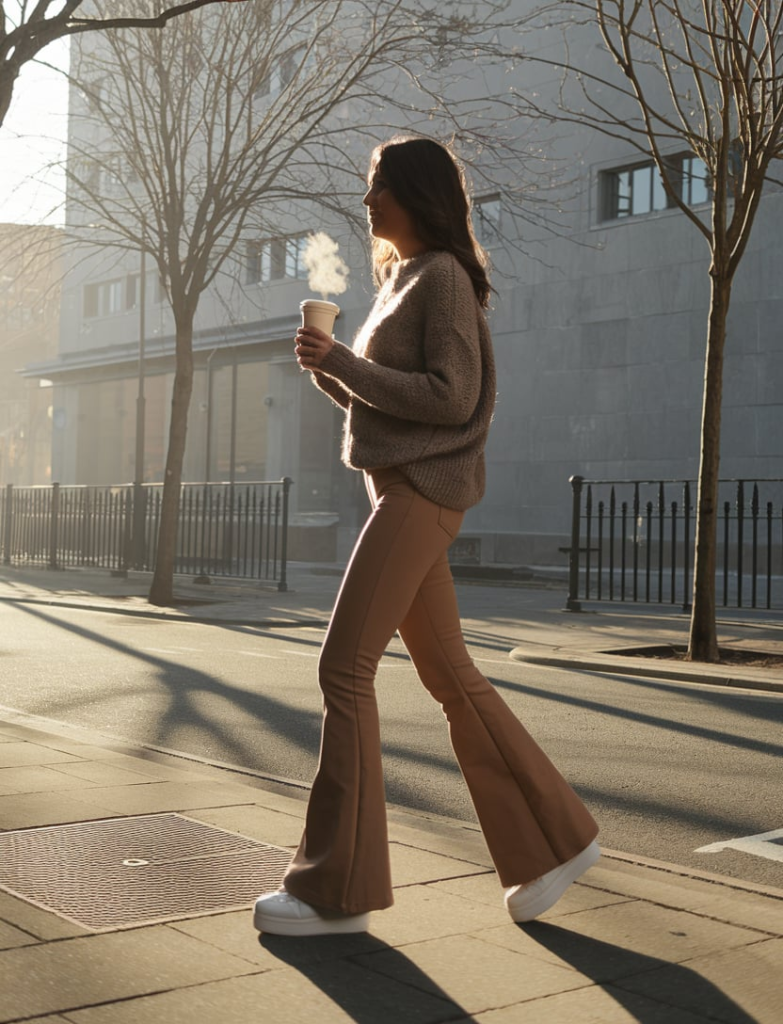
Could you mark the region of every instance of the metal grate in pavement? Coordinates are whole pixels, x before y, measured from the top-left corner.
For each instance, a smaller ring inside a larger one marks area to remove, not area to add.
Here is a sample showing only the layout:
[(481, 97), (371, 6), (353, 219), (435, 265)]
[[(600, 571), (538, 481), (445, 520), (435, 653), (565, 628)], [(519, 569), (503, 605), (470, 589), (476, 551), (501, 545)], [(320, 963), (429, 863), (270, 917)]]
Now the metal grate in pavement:
[(172, 813), (131, 817), (11, 831), (0, 834), (0, 889), (97, 932), (248, 907), (261, 892), (277, 889), (291, 857), (291, 852)]

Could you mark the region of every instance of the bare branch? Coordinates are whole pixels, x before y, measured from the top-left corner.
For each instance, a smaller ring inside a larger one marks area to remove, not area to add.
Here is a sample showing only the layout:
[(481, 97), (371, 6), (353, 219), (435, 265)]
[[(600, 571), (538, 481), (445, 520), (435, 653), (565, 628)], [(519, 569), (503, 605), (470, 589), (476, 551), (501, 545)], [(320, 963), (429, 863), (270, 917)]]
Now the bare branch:
[(97, 17), (82, 18), (75, 15), (85, 0), (69, 0), (61, 5), (55, 0), (39, 0), (27, 15), (27, 4), (21, 3), (19, 21), (14, 25), (4, 5), (0, 4), (0, 126), (4, 120), (10, 106), (16, 81), (23, 66), (36, 58), (43, 49), (55, 40), (90, 32), (99, 32), (118, 29), (148, 29), (163, 28), (171, 20), (217, 2), (235, 2), (235, 0), (188, 0), (184, 3), (173, 4), (154, 16), (122, 17), (105, 18)]

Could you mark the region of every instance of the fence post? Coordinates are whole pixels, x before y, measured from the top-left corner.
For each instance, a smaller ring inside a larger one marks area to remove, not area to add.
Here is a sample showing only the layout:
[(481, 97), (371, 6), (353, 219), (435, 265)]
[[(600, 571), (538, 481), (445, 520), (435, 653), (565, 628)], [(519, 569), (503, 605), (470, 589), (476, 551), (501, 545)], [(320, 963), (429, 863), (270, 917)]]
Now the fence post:
[[(109, 556), (110, 562), (114, 558), (115, 563), (111, 569), (111, 576), (117, 578), (127, 578), (129, 567), (132, 563), (133, 525), (132, 517), (134, 509), (132, 485), (123, 489), (116, 497), (113, 510), (117, 525), (114, 535), (118, 541), (118, 548)], [(106, 496), (110, 503), (109, 519), (112, 519), (112, 509), (111, 496)]]
[(691, 503), (690, 486), (689, 482), (685, 480), (683, 496), (683, 598), (682, 611), (686, 613), (691, 611), (692, 605), (690, 591), (689, 571), (691, 555), (690, 548), (690, 519)]
[(57, 555), (59, 532), (60, 490), (60, 485), (57, 481), (52, 484), (52, 495), (50, 515), (49, 542), (49, 552), (48, 569), (53, 570), (58, 569), (58, 562)]
[(582, 607), (578, 599), (579, 575), (579, 556), (580, 534), (581, 504), (581, 495), (584, 478), (579, 475), (574, 475), (569, 479), (572, 489), (572, 508), (571, 541), (569, 553), (569, 590), (565, 611), (580, 612)]
[(736, 499), (737, 507), (737, 560), (736, 564), (737, 580), (737, 608), (743, 607), (743, 583), (744, 561), (744, 481), (739, 480), (737, 484), (737, 495)]
[(3, 539), (3, 545), (4, 551), (3, 562), (6, 566), (11, 564), (12, 529), (13, 525), (12, 521), (13, 511), (13, 483), (7, 483), (5, 490), (5, 509)]
[(135, 570), (145, 569), (146, 559), (146, 492), (141, 482), (135, 481), (132, 486), (131, 553), (130, 563)]
[(279, 592), (284, 592), (288, 590), (287, 581), (287, 542), (289, 511), (289, 492), (293, 481), (290, 477), (285, 477), (281, 480), (283, 492), (282, 529), (281, 546), (281, 562), (280, 577), (277, 588)]

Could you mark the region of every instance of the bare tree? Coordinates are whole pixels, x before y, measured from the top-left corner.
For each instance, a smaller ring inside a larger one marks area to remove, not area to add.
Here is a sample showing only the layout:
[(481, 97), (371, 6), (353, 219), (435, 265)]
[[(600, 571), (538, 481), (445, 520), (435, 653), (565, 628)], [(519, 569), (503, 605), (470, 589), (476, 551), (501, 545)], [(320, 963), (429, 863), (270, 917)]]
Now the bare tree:
[[(718, 661), (715, 596), (722, 387), (727, 320), (734, 278), (747, 246), (764, 189), (770, 181), (774, 162), (783, 155), (783, 4), (769, 0), (568, 0), (541, 13), (549, 27), (559, 22), (567, 37), (574, 29), (580, 36), (557, 60), (566, 73), (556, 112), (539, 107), (539, 113), (562, 121), (587, 124), (606, 135), (625, 141), (655, 164), (669, 202), (680, 209), (709, 246), (710, 307), (707, 326), (699, 469), (693, 599), (688, 658), (698, 661)], [(683, 172), (683, 153), (700, 159), (706, 170), (710, 201), (707, 211), (692, 209), (688, 201), (688, 172)], [(585, 42), (596, 25), (604, 42), (599, 53)]]
[[(235, 0), (190, 0), (184, 3), (167, 4), (163, 0), (155, 5), (159, 10), (153, 15), (149, 13), (149, 5), (135, 16), (125, 15), (120, 0), (108, 0), (104, 3), (81, 0), (0, 0), (0, 126), (3, 122), (10, 106), (16, 81), (24, 65), (37, 58), (50, 43), (56, 40), (85, 33), (123, 28), (161, 28), (174, 18), (215, 2), (235, 2)], [(115, 13), (110, 17), (106, 13), (113, 8)]]
[[(368, 143), (396, 123), (410, 126), (454, 123), (459, 100), (444, 101), (458, 75), (458, 61), (494, 52), (491, 38), (504, 24), (507, 0), (485, 2), (481, 21), (464, 16), (472, 4), (454, 4), (443, 14), (428, 0), (266, 0), (229, 9), (214, 7), (179, 22), (164, 34), (106, 32), (100, 51), (84, 54), (74, 68), (100, 131), (72, 138), (67, 171), (71, 181), (69, 227), (76, 229), (76, 206), (82, 204), (81, 223), (92, 225), (93, 241), (147, 252), (165, 283), (175, 322), (176, 362), (156, 567), (148, 599), (155, 604), (172, 603), (174, 556), (188, 411), (193, 385), (193, 328), (199, 299), (220, 275), (232, 272), (251, 227), (255, 233), (314, 206), (343, 216), (346, 205), (356, 207), (357, 175), (365, 173)], [(488, 145), (488, 126), (471, 97), (463, 102), (462, 132), (482, 148)], [(500, 147), (507, 164), (514, 145), (505, 140)]]

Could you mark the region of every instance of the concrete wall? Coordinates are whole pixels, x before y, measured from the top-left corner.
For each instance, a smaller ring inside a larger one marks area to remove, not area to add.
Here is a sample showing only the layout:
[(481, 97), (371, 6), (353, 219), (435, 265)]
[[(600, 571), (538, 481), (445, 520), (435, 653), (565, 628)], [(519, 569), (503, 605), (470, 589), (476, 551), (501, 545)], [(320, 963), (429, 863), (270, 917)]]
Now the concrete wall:
[[(488, 447), (487, 493), (483, 502), (466, 516), (464, 533), (483, 562), (564, 565), (570, 520), (570, 475), (601, 479), (695, 478), (698, 463), (702, 381), (709, 302), (708, 251), (702, 236), (677, 209), (605, 223), (598, 217), (597, 186), (600, 172), (632, 159), (630, 148), (569, 124), (549, 142), (552, 157), (568, 171), (560, 181), (540, 179), (560, 209), (556, 232), (545, 229), (535, 215), (519, 230), (507, 219), (511, 247), (492, 247), (497, 293), (491, 317), (500, 380), (497, 411)], [(783, 194), (771, 188), (764, 200), (734, 288), (727, 349), (724, 404), (723, 476), (746, 478), (783, 477), (783, 276)], [(304, 378), (294, 373), (293, 356), (285, 347), (296, 326), (298, 301), (309, 292), (305, 281), (281, 282), (262, 289), (225, 278), (201, 303), (196, 329), (211, 335), (198, 345), (222, 347), (244, 331), (274, 341), (267, 462), (271, 476), (299, 476)], [(88, 262), (74, 261), (65, 288), (61, 355), (93, 353), (96, 363), (115, 345), (117, 361), (137, 343), (138, 315), (133, 311), (85, 324), (80, 305), (84, 282), (116, 273), (98, 254)], [(328, 230), (340, 242), (341, 254), (351, 266), (351, 289), (338, 300), (344, 309), (335, 334), (349, 343), (371, 303), (365, 246), (344, 228), (315, 219), (308, 227)], [(332, 512), (340, 517), (335, 550), (340, 558), (367, 507), (354, 475), (332, 461)], [(517, 87), (553, 97), (560, 83), (555, 73), (534, 65), (522, 67)], [(148, 316), (150, 344), (170, 338), (171, 316), (162, 306)], [(324, 398), (323, 430), (337, 447), (340, 421)], [(138, 257), (128, 253), (120, 262), (123, 272), (138, 267)], [(77, 398), (66, 394), (64, 405), (73, 410)], [(361, 183), (356, 182), (355, 207), (361, 203)], [(555, 53), (551, 36), (544, 43)], [(520, 132), (532, 127), (520, 120)], [(468, 77), (459, 86), (469, 91)]]

